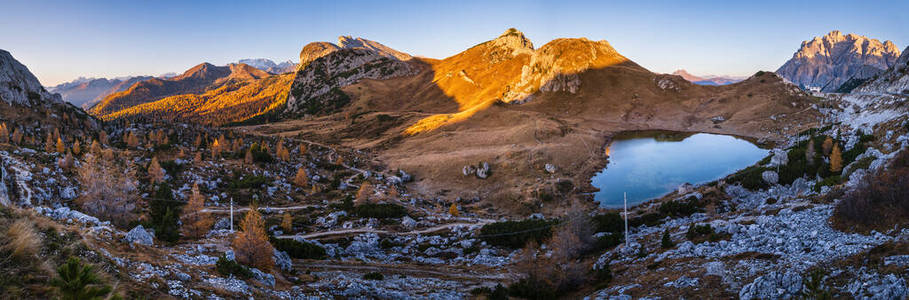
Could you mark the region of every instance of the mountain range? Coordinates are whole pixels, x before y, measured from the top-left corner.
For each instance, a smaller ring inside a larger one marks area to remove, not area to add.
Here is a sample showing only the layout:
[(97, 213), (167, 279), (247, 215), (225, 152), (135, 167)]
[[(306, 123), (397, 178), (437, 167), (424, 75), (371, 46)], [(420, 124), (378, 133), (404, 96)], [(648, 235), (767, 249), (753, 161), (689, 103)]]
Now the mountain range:
[(723, 85), (735, 83), (745, 79), (745, 77), (725, 76), (713, 76), (715, 75), (699, 76), (693, 75), (689, 73), (683, 69), (679, 69), (670, 74), (680, 76), (686, 80), (693, 83), (701, 85)]
[(892, 41), (881, 42), (878, 40), (855, 34), (843, 34), (837, 29), (821, 37), (815, 37), (809, 41), (803, 41), (799, 49), (794, 53), (792, 58), (779, 68), (776, 72), (781, 76), (805, 89), (814, 89), (824, 92), (847, 92), (864, 81), (883, 72), (892, 66), (900, 55), (900, 51)]
[(138, 76), (134, 77), (130, 77), (110, 79), (102, 78), (86, 78), (82, 77), (71, 82), (64, 83), (48, 88), (49, 92), (61, 94), (64, 100), (86, 109), (90, 108), (99, 102), (108, 95), (125, 90), (138, 82), (154, 78), (150, 76)]
[(241, 64), (246, 64), (264, 71), (274, 74), (281, 74), (291, 72), (296, 69), (297, 64), (289, 60), (284, 62), (276, 63), (270, 59), (262, 58), (257, 58), (253, 59), (241, 59), (236, 63)]

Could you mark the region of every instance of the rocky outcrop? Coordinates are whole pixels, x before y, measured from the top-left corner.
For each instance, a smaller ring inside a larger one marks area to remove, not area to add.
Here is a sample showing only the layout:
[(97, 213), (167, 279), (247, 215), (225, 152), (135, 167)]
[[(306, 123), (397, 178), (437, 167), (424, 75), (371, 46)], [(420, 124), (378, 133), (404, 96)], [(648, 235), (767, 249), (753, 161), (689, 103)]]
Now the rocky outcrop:
[(0, 100), (12, 104), (31, 106), (49, 102), (62, 103), (62, 97), (58, 94), (52, 94), (45, 89), (34, 75), (22, 64), (18, 61), (7, 51), (0, 49)]
[(753, 282), (747, 285), (739, 292), (739, 299), (785, 299), (798, 298), (801, 294), (803, 285), (801, 275), (794, 272), (772, 272), (772, 273), (756, 278)]
[(909, 96), (909, 47), (903, 50), (901, 57), (896, 60), (891, 68), (877, 77), (856, 88), (854, 92), (861, 93), (888, 94)]
[(340, 88), (353, 84), (362, 79), (385, 79), (414, 74), (416, 69), (402, 59), (410, 59), (409, 55), (391, 49), (379, 43), (359, 38), (339, 37), (340, 46), (324, 42), (317, 42), (306, 45), (301, 53), (301, 63), (291, 87), (287, 102), (287, 111), (292, 113), (315, 114), (322, 114), (336, 111), (348, 103), (350, 99)]
[[(504, 95), (502, 101), (510, 103), (522, 103), (528, 101), (536, 91), (551, 92), (566, 92), (574, 94), (579, 90), (581, 83), (578, 74), (586, 70), (606, 67), (612, 65), (627, 61), (627, 59), (621, 55), (605, 40), (597, 41), (591, 41), (585, 38), (574, 38), (570, 39), (557, 39), (532, 52), (529, 63), (522, 67), (520, 77)], [(521, 48), (521, 51), (529, 51), (533, 48)], [(518, 42), (510, 42), (514, 44)]]
[(822, 37), (816, 37), (809, 41), (804, 41), (791, 59), (778, 69), (775, 73), (805, 89), (818, 89), (825, 92), (834, 92), (851, 79), (856, 80), (868, 79), (883, 72), (892, 66), (900, 55), (900, 51), (892, 41), (881, 42), (878, 40), (855, 34), (844, 35), (839, 31), (835, 30)]

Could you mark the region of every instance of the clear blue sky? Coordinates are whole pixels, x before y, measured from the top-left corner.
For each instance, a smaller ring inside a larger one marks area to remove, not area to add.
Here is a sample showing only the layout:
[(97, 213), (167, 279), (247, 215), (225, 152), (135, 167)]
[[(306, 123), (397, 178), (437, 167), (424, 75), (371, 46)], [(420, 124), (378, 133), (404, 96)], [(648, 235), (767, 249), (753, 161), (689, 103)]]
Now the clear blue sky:
[(0, 4), (0, 49), (6, 49), (31, 69), (45, 85), (53, 85), (79, 76), (112, 77), (128, 75), (157, 75), (168, 72), (179, 72), (204, 61), (223, 65), (242, 58), (264, 57), (276, 60), (297, 60), (301, 47), (310, 41), (335, 41), (338, 35), (362, 36), (415, 55), (443, 58), (495, 37), (511, 26), (520, 29), (538, 46), (558, 37), (583, 37), (608, 40), (619, 52), (654, 72), (669, 72), (682, 67), (695, 74), (749, 75), (758, 70), (774, 70), (789, 58), (802, 41), (835, 29), (893, 41), (902, 49), (909, 43), (909, 1), (694, 1), (502, 1), (198, 1), (79, 1), (3, 0)]

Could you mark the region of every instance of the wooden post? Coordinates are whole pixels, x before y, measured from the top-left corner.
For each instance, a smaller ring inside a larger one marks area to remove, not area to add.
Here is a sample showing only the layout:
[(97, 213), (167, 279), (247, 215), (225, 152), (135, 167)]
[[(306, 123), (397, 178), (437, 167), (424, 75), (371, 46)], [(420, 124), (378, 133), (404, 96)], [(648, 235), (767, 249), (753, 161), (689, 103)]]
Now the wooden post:
[(625, 229), (625, 233), (626, 241), (625, 246), (628, 247), (629, 243), (628, 223), (627, 214), (627, 192), (623, 192), (624, 204), (624, 209)]
[(234, 221), (233, 214), (234, 216), (233, 202), (233, 198), (231, 198), (230, 201), (230, 231), (233, 232), (234, 232), (233, 223), (234, 225)]

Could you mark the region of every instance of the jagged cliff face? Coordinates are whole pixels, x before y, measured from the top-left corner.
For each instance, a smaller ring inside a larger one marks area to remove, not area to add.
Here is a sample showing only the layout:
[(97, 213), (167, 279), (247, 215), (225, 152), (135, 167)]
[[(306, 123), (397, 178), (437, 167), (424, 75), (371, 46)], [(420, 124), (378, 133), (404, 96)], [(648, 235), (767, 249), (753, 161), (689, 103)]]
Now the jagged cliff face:
[(29, 106), (38, 105), (44, 103), (58, 103), (62, 102), (62, 97), (58, 94), (52, 94), (45, 89), (34, 75), (23, 65), (19, 62), (7, 51), (0, 49), (0, 100), (10, 104), (15, 104)]
[(909, 97), (909, 47), (903, 50), (902, 54), (895, 62), (891, 68), (874, 79), (857, 88), (854, 92), (863, 93), (872, 93), (898, 95)]
[(350, 85), (362, 79), (376, 79), (380, 80), (414, 74), (416, 69), (404, 60), (410, 60), (410, 55), (389, 48), (379, 43), (359, 38), (339, 37), (339, 45), (323, 42), (317, 42), (306, 45), (301, 52), (301, 62), (291, 87), (287, 102), (287, 111), (291, 113), (314, 114), (322, 114), (335, 111), (348, 103), (349, 99), (339, 88)]
[(849, 80), (865, 80), (883, 72), (892, 66), (900, 54), (899, 49), (890, 41), (882, 42), (878, 40), (854, 34), (843, 35), (840, 31), (833, 31), (822, 37), (816, 37), (809, 41), (804, 41), (793, 57), (777, 70), (778, 75), (806, 89), (817, 88), (825, 92), (834, 92)]

